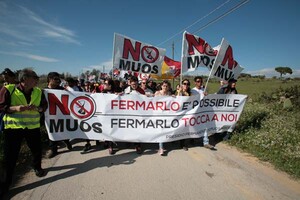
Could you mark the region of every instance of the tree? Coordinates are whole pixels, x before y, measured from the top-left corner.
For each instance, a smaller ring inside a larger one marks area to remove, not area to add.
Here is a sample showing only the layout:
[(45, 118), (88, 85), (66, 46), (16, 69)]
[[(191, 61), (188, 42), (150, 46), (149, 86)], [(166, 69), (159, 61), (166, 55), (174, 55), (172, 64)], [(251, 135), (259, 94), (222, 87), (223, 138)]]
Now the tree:
[(245, 77), (243, 78), (251, 78), (252, 77), (251, 74), (243, 73), (241, 73), (239, 77), (241, 78)]
[(93, 69), (91, 73), (89, 74), (91, 75), (95, 75), (95, 80), (99, 80), (100, 79), (99, 74), (100, 76), (100, 70)]
[(279, 73), (280, 73), (280, 78), (282, 78), (282, 75), (286, 75), (288, 72), (288, 74), (292, 74), (293, 72), (291, 68), (289, 67), (276, 67), (275, 70), (276, 71)]

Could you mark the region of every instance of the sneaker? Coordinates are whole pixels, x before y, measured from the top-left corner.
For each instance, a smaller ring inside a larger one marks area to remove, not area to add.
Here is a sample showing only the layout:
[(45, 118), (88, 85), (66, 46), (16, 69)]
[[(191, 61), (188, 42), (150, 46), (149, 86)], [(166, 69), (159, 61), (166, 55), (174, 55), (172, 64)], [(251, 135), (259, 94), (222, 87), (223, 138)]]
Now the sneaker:
[(110, 155), (112, 155), (116, 152), (114, 152), (112, 147), (109, 147), (108, 150)]
[(185, 151), (188, 151), (188, 148), (185, 146), (184, 146), (181, 148)]
[(86, 152), (90, 150), (91, 148), (91, 144), (89, 143), (87, 143), (84, 148), (83, 151), (84, 152)]
[(214, 146), (209, 144), (205, 144), (204, 147), (211, 150), (216, 150)]
[(47, 159), (48, 157), (49, 159), (54, 157), (58, 154), (57, 151), (55, 151), (51, 149), (48, 153), (47, 155)]
[(69, 141), (67, 142), (66, 143), (67, 149), (71, 151), (72, 149), (72, 145)]
[(96, 146), (100, 146), (100, 141), (97, 140), (96, 142)]
[(109, 147), (108, 142), (109, 141), (105, 141), (104, 144), (103, 144), (105, 149)]
[(162, 148), (159, 149), (159, 154), (162, 156), (164, 153), (164, 149)]
[(47, 171), (43, 169), (35, 169), (34, 171), (36, 176), (39, 177), (43, 177), (47, 175)]
[(230, 133), (228, 131), (225, 136), (223, 138), (224, 141), (226, 141), (230, 139)]
[(138, 154), (142, 154), (142, 152), (141, 147), (137, 147), (135, 148), (137, 153)]

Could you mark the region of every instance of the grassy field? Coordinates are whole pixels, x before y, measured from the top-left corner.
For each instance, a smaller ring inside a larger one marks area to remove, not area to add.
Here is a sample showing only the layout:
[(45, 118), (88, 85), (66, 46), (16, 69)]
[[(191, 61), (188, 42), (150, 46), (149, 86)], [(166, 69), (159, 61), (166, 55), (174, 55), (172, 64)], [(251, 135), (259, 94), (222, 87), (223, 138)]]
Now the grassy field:
[[(249, 96), (251, 98), (255, 98), (259, 95), (265, 92), (269, 94), (277, 89), (281, 87), (284, 88), (288, 88), (295, 85), (300, 85), (300, 80), (292, 80), (284, 81), (277, 79), (265, 79), (251, 78), (245, 79), (247, 78), (242, 78), (238, 80), (236, 88), (237, 88), (239, 94), (245, 94)], [(208, 90), (210, 94), (215, 93), (219, 90), (220, 86), (219, 82), (215, 80), (210, 80), (208, 84)], [(191, 86), (192, 87), (194, 87), (194, 82), (192, 78), (190, 78)], [(174, 84), (178, 84), (179, 82), (177, 79)]]

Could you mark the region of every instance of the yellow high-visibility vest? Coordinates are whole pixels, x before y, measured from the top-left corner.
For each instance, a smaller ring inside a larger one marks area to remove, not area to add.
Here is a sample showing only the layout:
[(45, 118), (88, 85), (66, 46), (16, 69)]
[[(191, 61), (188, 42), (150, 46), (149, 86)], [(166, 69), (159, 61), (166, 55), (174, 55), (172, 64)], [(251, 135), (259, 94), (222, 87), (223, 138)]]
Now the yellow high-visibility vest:
[[(30, 129), (39, 128), (40, 126), (40, 114), (37, 110), (34, 110), (30, 111), (26, 111), (10, 113), (6, 113), (3, 118), (4, 126), (5, 129), (9, 129), (9, 128), (13, 129), (26, 128)], [(11, 94), (11, 106), (25, 105), (29, 105), (28, 104), (24, 95), (19, 89), (15, 88), (15, 84), (11, 84), (6, 86), (5, 86)], [(34, 87), (31, 96), (31, 100), (29, 104), (30, 105), (40, 106), (42, 92), (40, 88)]]

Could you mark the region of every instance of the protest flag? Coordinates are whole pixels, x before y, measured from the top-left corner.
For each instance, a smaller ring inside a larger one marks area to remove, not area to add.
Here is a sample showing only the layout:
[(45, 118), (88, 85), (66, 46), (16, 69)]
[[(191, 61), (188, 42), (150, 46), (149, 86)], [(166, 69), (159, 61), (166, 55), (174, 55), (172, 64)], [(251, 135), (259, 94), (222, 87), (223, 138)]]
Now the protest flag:
[(113, 68), (119, 70), (130, 71), (137, 73), (150, 74), (155, 74), (160, 75), (161, 71), (161, 68), (165, 54), (166, 50), (158, 47), (137, 41), (125, 36), (115, 33), (114, 39), (113, 56)]
[(228, 42), (228, 41), (223, 38), (221, 44), (220, 48), (215, 60), (213, 67), (211, 68), (211, 72), (210, 74), (214, 77), (220, 80), (224, 80), (227, 81), (231, 79), (237, 79), (241, 72), (244, 68), (241, 67), (236, 60), (234, 60), (233, 54), (233, 50), (231, 46)]
[(195, 35), (193, 35), (185, 31), (183, 34), (182, 47), (182, 57), (181, 61), (182, 67), (182, 74), (186, 72), (194, 71), (198, 69), (200, 68), (198, 67), (206, 67), (209, 69), (211, 69), (218, 51), (212, 48), (208, 42), (201, 38)]
[(177, 61), (174, 60), (166, 56), (164, 57), (164, 61), (162, 65), (161, 72), (161, 76), (151, 74), (151, 78), (167, 80), (165, 79), (171, 79), (175, 78), (179, 76), (181, 71), (181, 62)]
[(241, 72), (244, 68), (243, 68), (234, 60), (232, 47), (231, 47), (227, 41), (223, 38), (220, 45), (215, 49), (218, 49), (218, 53), (216, 57), (212, 67), (211, 66), (210, 72), (208, 78), (206, 82), (205, 88), (207, 88), (208, 82), (211, 76), (223, 81), (227, 81), (231, 79), (237, 79)]

